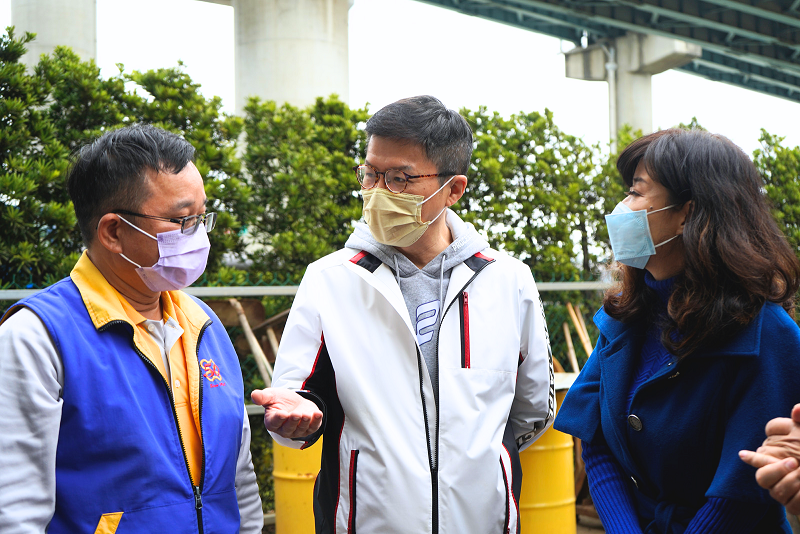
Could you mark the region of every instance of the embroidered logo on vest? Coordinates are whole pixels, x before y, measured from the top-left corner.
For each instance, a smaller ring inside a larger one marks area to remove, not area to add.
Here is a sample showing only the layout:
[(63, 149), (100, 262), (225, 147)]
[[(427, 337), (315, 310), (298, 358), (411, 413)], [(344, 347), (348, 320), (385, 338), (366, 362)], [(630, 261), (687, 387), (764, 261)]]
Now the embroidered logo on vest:
[[(226, 385), (221, 376), (220, 370), (216, 364), (210, 359), (208, 360), (204, 359), (200, 361), (200, 363), (203, 369), (203, 374), (208, 381), (212, 383), (210, 388), (218, 387)], [(216, 379), (221, 383), (215, 384), (213, 383)]]

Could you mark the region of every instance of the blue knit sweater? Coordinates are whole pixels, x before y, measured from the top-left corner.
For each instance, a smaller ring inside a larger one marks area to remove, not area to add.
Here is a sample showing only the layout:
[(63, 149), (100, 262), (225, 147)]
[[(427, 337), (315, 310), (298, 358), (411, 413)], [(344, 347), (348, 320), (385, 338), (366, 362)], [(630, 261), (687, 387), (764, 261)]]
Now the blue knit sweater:
[[(599, 433), (599, 439), (591, 443), (584, 443), (582, 456), (585, 466), (594, 505), (608, 534), (642, 534), (630, 492), (636, 491), (628, 482), (627, 477)], [(705, 505), (700, 509), (688, 526), (684, 534), (748, 534), (767, 511), (768, 506), (749, 503), (747, 507), (729, 499), (709, 498)], [(647, 331), (634, 377), (630, 386), (627, 402), (629, 407), (636, 390), (656, 372), (674, 358), (660, 342), (661, 330), (657, 320)], [(646, 271), (645, 283), (658, 294), (659, 302), (658, 317), (666, 317), (668, 301), (674, 285), (674, 278), (657, 281)]]

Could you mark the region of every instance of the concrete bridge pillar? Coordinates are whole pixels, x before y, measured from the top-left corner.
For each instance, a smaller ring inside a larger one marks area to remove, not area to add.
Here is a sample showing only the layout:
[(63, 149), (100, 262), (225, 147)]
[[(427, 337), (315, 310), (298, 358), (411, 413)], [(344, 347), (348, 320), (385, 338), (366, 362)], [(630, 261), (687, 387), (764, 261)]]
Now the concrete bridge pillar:
[[(345, 102), (349, 100), (348, 13), (354, 0), (204, 0), (234, 7), (236, 84), (235, 111), (241, 113), (249, 95), (303, 107), (312, 104), (316, 97), (336, 93)], [(37, 39), (31, 43), (23, 61), (28, 66), (36, 65), (41, 54), (51, 52), (56, 45), (70, 46), (82, 59), (96, 59), (96, 0), (11, 0), (12, 21), (19, 35), (26, 31), (37, 33)]]
[(702, 55), (701, 46), (659, 36), (629, 33), (605, 43), (574, 49), (566, 53), (566, 76), (575, 79), (609, 82), (610, 140), (614, 141), (620, 128), (626, 123), (646, 134), (653, 132), (652, 117), (651, 84), (652, 75), (683, 65)]
[(232, 0), (235, 24), (236, 84), (236, 113), (241, 114), (249, 96), (289, 103), (296, 106), (306, 106), (313, 103), (316, 97), (337, 93), (345, 103), (349, 98), (348, 45), (348, 12), (354, 0)]
[(29, 67), (36, 65), (41, 54), (50, 53), (58, 45), (68, 46), (84, 60), (96, 59), (96, 11), (95, 0), (11, 0), (11, 18), (17, 35), (21, 36), (27, 31), (37, 34), (36, 40), (28, 44), (28, 51), (21, 60)]

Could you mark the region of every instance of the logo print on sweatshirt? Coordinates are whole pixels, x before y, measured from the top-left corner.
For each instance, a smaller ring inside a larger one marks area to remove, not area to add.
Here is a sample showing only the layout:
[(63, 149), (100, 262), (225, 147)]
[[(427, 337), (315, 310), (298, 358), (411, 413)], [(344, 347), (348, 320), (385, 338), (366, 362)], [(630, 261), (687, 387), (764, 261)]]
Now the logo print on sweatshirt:
[(435, 300), (430, 302), (422, 304), (416, 308), (416, 329), (417, 341), (420, 346), (432, 340), (438, 320), (440, 305), (439, 300)]

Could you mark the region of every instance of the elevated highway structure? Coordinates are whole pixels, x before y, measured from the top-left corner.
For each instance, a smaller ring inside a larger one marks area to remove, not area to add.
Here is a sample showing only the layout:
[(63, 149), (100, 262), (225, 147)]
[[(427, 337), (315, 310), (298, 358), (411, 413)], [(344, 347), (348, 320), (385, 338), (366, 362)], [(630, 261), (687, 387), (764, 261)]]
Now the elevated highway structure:
[[(652, 131), (650, 76), (671, 68), (800, 103), (800, 0), (417, 0), (436, 6), (556, 37), (574, 44), (574, 48), (566, 54), (566, 72), (569, 77), (609, 82), (612, 139), (620, 124), (627, 123), (646, 132)], [(348, 97), (348, 11), (354, 0), (202, 0), (233, 7), (235, 24), (236, 108), (240, 112), (249, 94), (302, 106), (310, 104), (317, 95), (337, 93), (346, 101)], [(96, 56), (96, 0), (12, 0), (12, 23), (20, 29), (39, 33), (27, 57), (29, 64), (58, 44), (68, 45), (85, 58)], [(537, 51), (510, 50), (510, 54), (533, 54)]]

